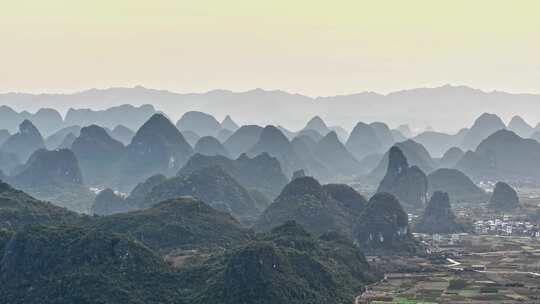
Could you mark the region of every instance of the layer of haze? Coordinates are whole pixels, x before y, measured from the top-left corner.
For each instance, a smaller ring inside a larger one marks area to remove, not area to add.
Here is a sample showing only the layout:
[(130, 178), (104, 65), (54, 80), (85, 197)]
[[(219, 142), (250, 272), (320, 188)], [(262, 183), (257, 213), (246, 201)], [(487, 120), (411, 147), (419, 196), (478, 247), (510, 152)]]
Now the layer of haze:
[(128, 86), (139, 85), (185, 92), (198, 92), (219, 88), (243, 90), (259, 87), (297, 92), (314, 96), (352, 93), (367, 90), (387, 92), (404, 88), (441, 85), (447, 83), (468, 85), (486, 90), (540, 93), (540, 17), (540, 1), (531, 0), (507, 1), (490, 0), (406, 1), (290, 1), (286, 0), (252, 1), (95, 0), (91, 1), (53, 0), (3, 1), (0, 11), (0, 91), (41, 92), (69, 92), (94, 87)]

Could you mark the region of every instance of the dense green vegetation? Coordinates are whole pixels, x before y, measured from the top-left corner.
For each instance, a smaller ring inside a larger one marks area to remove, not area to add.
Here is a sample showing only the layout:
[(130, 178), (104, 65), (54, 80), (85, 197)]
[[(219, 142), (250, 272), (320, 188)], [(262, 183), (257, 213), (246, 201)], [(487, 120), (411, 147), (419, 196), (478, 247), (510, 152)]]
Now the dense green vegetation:
[(249, 190), (258, 190), (270, 199), (275, 198), (287, 183), (289, 179), (283, 174), (279, 161), (275, 158), (266, 153), (263, 153), (251, 158), (244, 154), (240, 155), (237, 159), (233, 160), (222, 156), (208, 156), (196, 154), (190, 158), (186, 164), (178, 173), (178, 175), (188, 175), (195, 171), (208, 167), (219, 166), (231, 176)]
[(422, 170), (416, 166), (409, 166), (408, 161), (401, 149), (397, 146), (393, 146), (389, 151), (388, 156), (388, 165), (386, 174), (380, 183), (377, 192), (385, 192), (393, 194), (400, 201), (404, 208), (408, 210), (423, 209), (425, 204), (427, 201), (428, 181), (426, 176)]
[(252, 223), (263, 210), (257, 209), (257, 204), (246, 189), (223, 169), (217, 165), (211, 167), (207, 167), (194, 171), (187, 175), (181, 175), (166, 180), (152, 188), (144, 200), (143, 207), (148, 207), (165, 200), (175, 198), (181, 196), (192, 196), (200, 199), (214, 208), (229, 213), (243, 223), (248, 224)]
[(226, 248), (238, 243), (248, 241), (252, 236), (250, 230), (245, 229), (233, 218), (229, 214), (216, 210), (199, 200), (188, 197), (177, 198), (162, 202), (150, 208), (98, 218), (90, 224), (90, 228), (111, 233), (122, 233), (130, 235), (158, 252), (165, 253), (175, 249), (207, 249)]
[(116, 213), (125, 212), (129, 211), (130, 207), (128, 201), (124, 198), (118, 195), (111, 189), (107, 188), (108, 189), (103, 190), (96, 195), (94, 202), (91, 209), (91, 213), (97, 215), (108, 215)]
[(88, 212), (94, 200), (95, 194), (88, 189), (83, 183), (82, 175), (77, 158), (71, 150), (65, 149), (50, 151), (41, 148), (33, 153), (25, 165), (18, 167), (8, 179), (9, 183), (42, 200), (52, 201), (61, 206), (82, 213)]
[(4, 228), (16, 231), (20, 230), (24, 227), (29, 225), (38, 224), (54, 225), (63, 224), (74, 224), (89, 220), (88, 219), (64, 208), (52, 204), (48, 202), (40, 201), (21, 191), (13, 188), (7, 184), (0, 181), (0, 228)]
[(355, 228), (355, 237), (363, 250), (371, 254), (384, 255), (400, 254), (407, 255), (421, 253), (422, 250), (418, 243), (412, 236), (409, 227), (408, 220), (408, 216), (401, 206), (399, 202), (392, 194), (386, 193), (378, 193), (371, 198), (359, 219)]
[(367, 204), (367, 200), (360, 194), (350, 186), (343, 184), (328, 184), (323, 186), (323, 188), (329, 196), (336, 200), (346, 208), (354, 212), (361, 212)]
[[(0, 297), (10, 303), (232, 303), (349, 303), (366, 284), (375, 278), (359, 248), (350, 239), (335, 233), (323, 233), (318, 237), (312, 236), (297, 223), (288, 221), (267, 233), (255, 236), (249, 229), (244, 228), (229, 214), (216, 210), (199, 200), (187, 197), (165, 201), (147, 209), (101, 217), (81, 217), (65, 209), (37, 200), (5, 184), (0, 184), (0, 215), (3, 220), (0, 235)], [(198, 263), (190, 263), (177, 269), (163, 259), (187, 251), (199, 257)]]
[(363, 254), (349, 241), (337, 235), (324, 235), (319, 238), (313, 237), (294, 222), (288, 222), (266, 234), (260, 235), (252, 242), (209, 260), (204, 266), (189, 271), (195, 281), (202, 271), (211, 277), (203, 287), (194, 293), (190, 303), (224, 303), (228, 304), (239, 303), (299, 303), (350, 303), (367, 282), (373, 281), (375, 277), (371, 272)]
[(465, 232), (465, 226), (457, 221), (456, 217), (451, 209), (450, 200), (448, 193), (440, 191), (435, 191), (432, 196), (420, 220), (415, 227), (416, 232), (420, 232), (432, 234), (445, 234)]
[(126, 152), (119, 161), (118, 166), (118, 173), (116, 177), (115, 184), (120, 190), (128, 191), (149, 176), (157, 174), (174, 174), (182, 167), (193, 152), (192, 148), (177, 128), (170, 122), (168, 118), (161, 114), (154, 114), (148, 121), (144, 123), (134, 136), (131, 143), (126, 148)]
[(519, 198), (516, 191), (512, 187), (506, 183), (502, 182), (498, 182), (495, 186), (493, 193), (489, 201), (489, 207), (497, 211), (506, 212), (519, 208), (520, 204)]
[(175, 269), (143, 244), (124, 234), (117, 234), (98, 229), (62, 226), (33, 226), (14, 234), (0, 229), (0, 252), (9, 237), (9, 244), (4, 250), (4, 257), (0, 263), (0, 297), (10, 303), (217, 303), (350, 303), (363, 286), (377, 278), (370, 269), (363, 255), (353, 243), (338, 235), (324, 235), (319, 238), (313, 237), (295, 223), (289, 222), (267, 234), (263, 234), (238, 246), (225, 251), (214, 252), (204, 264)]
[(117, 169), (115, 165), (125, 152), (125, 148), (123, 144), (110, 136), (105, 129), (95, 125), (91, 125), (80, 129), (80, 135), (72, 142), (71, 149), (79, 161), (85, 183), (92, 185), (105, 185), (109, 178), (113, 173)]
[(3, 303), (153, 303), (182, 303), (180, 279), (161, 258), (143, 245), (125, 236), (86, 230), (82, 228), (34, 226), (23, 230), (13, 236), (0, 263), (0, 297)]
[(4, 252), (4, 250), (9, 241), (14, 234), (14, 232), (10, 230), (5, 229), (1, 228), (3, 229), (0, 229), (0, 256), (3, 256)]
[[(356, 221), (365, 202), (358, 193), (350, 195), (355, 190), (347, 188), (348, 192), (338, 196), (333, 189), (340, 186), (330, 186), (326, 187), (337, 199), (330, 195), (318, 181), (311, 177), (301, 177), (293, 180), (287, 185), (276, 199), (273, 204), (269, 206), (254, 225), (255, 230), (260, 231), (268, 231), (291, 220), (296, 221), (308, 231), (316, 235), (320, 235), (332, 231), (337, 231), (353, 240), (352, 231)], [(352, 200), (346, 196), (354, 196)]]
[(429, 192), (432, 194), (437, 191), (443, 191), (449, 194), (451, 201), (458, 202), (462, 201), (467, 202), (481, 203), (487, 201), (487, 194), (473, 182), (470, 178), (460, 171), (456, 169), (441, 168), (433, 172), (428, 175)]

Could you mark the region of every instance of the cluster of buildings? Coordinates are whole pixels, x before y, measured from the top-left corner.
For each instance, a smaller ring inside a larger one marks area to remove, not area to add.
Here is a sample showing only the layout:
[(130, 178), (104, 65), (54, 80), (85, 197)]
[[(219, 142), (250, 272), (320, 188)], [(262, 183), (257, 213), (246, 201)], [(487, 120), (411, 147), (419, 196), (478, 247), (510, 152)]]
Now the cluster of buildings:
[(444, 234), (429, 234), (413, 233), (416, 239), (420, 240), (421, 243), (425, 246), (428, 253), (434, 253), (444, 251), (448, 252), (450, 247), (460, 246), (465, 237), (469, 235), (468, 233)]
[(540, 227), (527, 221), (512, 220), (509, 216), (500, 216), (502, 217), (486, 220), (478, 220), (474, 222), (474, 230), (476, 234), (492, 235), (513, 236), (519, 236), (540, 237)]

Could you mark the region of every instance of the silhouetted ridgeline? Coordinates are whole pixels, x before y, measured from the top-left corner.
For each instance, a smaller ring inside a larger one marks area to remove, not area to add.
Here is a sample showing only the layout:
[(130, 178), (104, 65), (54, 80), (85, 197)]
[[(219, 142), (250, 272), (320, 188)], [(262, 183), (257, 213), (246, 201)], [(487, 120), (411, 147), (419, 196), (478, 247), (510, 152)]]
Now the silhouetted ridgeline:
[[(540, 116), (536, 116), (540, 111), (540, 95), (530, 94), (512, 94), (498, 91), (486, 92), (468, 87), (447, 85), (441, 87), (404, 90), (384, 95), (371, 92), (365, 92), (356, 94), (313, 98), (277, 90), (269, 91), (258, 89), (242, 92), (233, 92), (225, 90), (216, 90), (205, 93), (191, 93), (183, 94), (141, 87), (127, 88), (93, 89), (73, 94), (41, 94), (37, 95), (9, 93), (0, 95), (0, 104), (28, 110), (33, 112), (42, 107), (54, 108), (63, 113), (67, 112), (69, 107), (77, 109), (93, 108), (100, 109), (127, 104), (140, 105), (149, 104), (177, 119), (185, 112), (195, 110), (209, 113), (221, 118), (230, 115), (242, 123), (279, 124), (299, 129), (312, 117), (324, 114), (324, 118), (333, 123), (338, 123), (350, 129), (359, 121), (375, 121), (382, 120), (391, 125), (410, 123), (417, 127), (431, 126), (440, 130), (458, 130), (484, 112), (504, 114), (504, 119), (509, 119), (511, 114), (520, 113), (528, 121), (540, 121)], [(119, 116), (103, 121), (89, 121), (88, 125), (93, 123), (112, 128), (109, 123), (122, 124), (132, 129), (138, 128), (151, 114), (146, 113), (145, 119), (141, 119), (136, 126), (125, 123)], [(73, 114), (70, 124), (86, 113), (82, 112), (80, 116)], [(11, 123), (13, 131), (21, 120)], [(97, 117), (107, 113), (96, 113)], [(125, 109), (117, 111), (126, 114)], [(512, 105), (510, 113), (508, 104)]]
[[(453, 233), (470, 230), (452, 211), (452, 204), (463, 204), (497, 213), (513, 213), (522, 209), (518, 194), (508, 183), (497, 182), (491, 198), (475, 182), (483, 185), (503, 180), (511, 184), (540, 185), (540, 142), (517, 135), (533, 135), (535, 130), (516, 117), (508, 128), (494, 114), (484, 114), (457, 134), (423, 133), (413, 138), (406, 126), (393, 130), (384, 122), (358, 123), (350, 133), (339, 126), (330, 127), (321, 117), (314, 117), (299, 131), (277, 126), (239, 125), (228, 115), (222, 122), (207, 113), (189, 111), (175, 124), (165, 114), (153, 113), (132, 130), (123, 125), (88, 124), (84, 117), (60, 128), (45, 139), (31, 119), (21, 121), (17, 132), (3, 131), (0, 151), (0, 214), (0, 298), (15, 303), (220, 303), (351, 303), (366, 285), (380, 278), (363, 254), (394, 257), (426, 255), (428, 248), (412, 236), (408, 212), (412, 213), (412, 228), (425, 233)], [(142, 109), (128, 106), (126, 112)], [(474, 150), (463, 150), (468, 146), (475, 146)]]

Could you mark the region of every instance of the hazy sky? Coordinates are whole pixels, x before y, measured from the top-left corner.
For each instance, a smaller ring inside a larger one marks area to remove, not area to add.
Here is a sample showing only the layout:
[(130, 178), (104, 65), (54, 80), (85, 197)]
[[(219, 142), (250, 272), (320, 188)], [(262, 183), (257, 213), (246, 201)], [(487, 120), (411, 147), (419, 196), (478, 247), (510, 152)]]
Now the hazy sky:
[(168, 0), (1, 0), (0, 12), (0, 91), (51, 92), (69, 92), (93, 87), (128, 86), (141, 85), (183, 92), (198, 92), (219, 88), (245, 90), (257, 87), (286, 90), (315, 96), (352, 93), (367, 90), (382, 92), (421, 86), (434, 86), (447, 83), (468, 85), (487, 90), (496, 89), (514, 92), (540, 92), (540, 1), (458, 0), (332, 1), (256, 0), (176, 1)]

